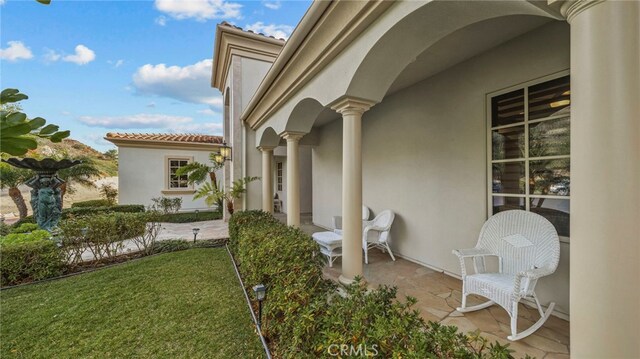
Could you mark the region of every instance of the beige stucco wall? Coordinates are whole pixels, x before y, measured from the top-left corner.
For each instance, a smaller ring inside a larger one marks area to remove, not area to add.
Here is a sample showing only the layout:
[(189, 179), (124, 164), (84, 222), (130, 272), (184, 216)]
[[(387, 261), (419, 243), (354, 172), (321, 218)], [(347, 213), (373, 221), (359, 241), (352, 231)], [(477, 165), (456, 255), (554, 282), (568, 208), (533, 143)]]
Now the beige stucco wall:
[[(119, 199), (119, 204), (142, 204), (146, 206), (152, 204), (151, 198), (163, 196), (168, 197), (182, 197), (182, 210), (205, 210), (209, 209), (202, 199), (193, 201), (193, 194), (176, 195), (160, 193), (167, 188), (165, 181), (168, 176), (166, 164), (166, 157), (193, 157), (194, 162), (209, 163), (209, 150), (199, 150), (191, 149), (187, 150), (121, 147), (119, 149), (118, 177)], [(222, 171), (218, 170), (216, 174), (219, 182), (222, 181)]]
[[(568, 69), (569, 65), (569, 35), (567, 23), (554, 22), (486, 52), (386, 98), (363, 116), (363, 201), (375, 214), (384, 209), (393, 209), (397, 215), (392, 230), (392, 247), (399, 254), (414, 261), (455, 274), (460, 274), (459, 262), (451, 253), (451, 249), (474, 247), (482, 224), (487, 219), (486, 94), (527, 81)], [(320, 145), (313, 150), (313, 219), (316, 224), (327, 227), (331, 226), (331, 216), (341, 213), (341, 121), (335, 121), (323, 127), (320, 133)], [(563, 243), (561, 247), (561, 262), (556, 274), (540, 281), (538, 293), (542, 302), (556, 301), (558, 312), (569, 313), (569, 276), (568, 272), (569, 244)]]

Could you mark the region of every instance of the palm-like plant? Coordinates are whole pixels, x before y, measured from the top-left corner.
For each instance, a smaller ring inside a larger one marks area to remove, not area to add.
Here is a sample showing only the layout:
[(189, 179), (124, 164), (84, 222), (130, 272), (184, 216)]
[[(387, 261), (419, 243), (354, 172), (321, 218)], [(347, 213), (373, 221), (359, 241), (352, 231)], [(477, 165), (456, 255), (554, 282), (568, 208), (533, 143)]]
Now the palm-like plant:
[(0, 163), (0, 189), (8, 189), (8, 194), (17, 207), (19, 214), (19, 218), (23, 218), (27, 216), (28, 210), (26, 203), (22, 194), (18, 187), (24, 183), (35, 174), (29, 170), (14, 167), (6, 163)]
[(70, 193), (71, 194), (75, 192), (75, 185), (79, 185), (91, 188), (95, 188), (96, 186), (93, 180), (94, 179), (101, 176), (102, 174), (93, 160), (89, 157), (84, 157), (80, 158), (75, 158), (75, 160), (81, 160), (82, 163), (73, 167), (58, 171), (57, 176), (65, 182), (60, 187), (61, 199), (61, 203), (63, 203), (65, 194)]
[[(176, 175), (179, 176), (187, 175), (187, 180), (189, 184), (196, 184), (198, 185), (204, 182), (207, 178), (211, 181), (207, 184), (211, 190), (218, 190), (219, 188), (217, 181), (216, 171), (224, 166), (224, 163), (219, 163), (214, 160), (215, 153), (209, 153), (210, 164), (205, 164), (198, 162), (192, 162), (180, 168), (176, 171)], [(207, 205), (211, 206), (216, 203), (220, 209), (222, 207), (222, 198)], [(198, 199), (195, 196), (194, 199)]]
[(228, 192), (215, 187), (210, 183), (206, 183), (201, 187), (198, 190), (194, 196), (194, 199), (204, 198), (205, 202), (208, 206), (225, 201), (226, 201), (229, 214), (234, 214), (234, 200), (240, 198), (242, 194), (246, 193), (247, 188), (246, 188), (249, 183), (260, 179), (260, 177), (244, 177), (233, 182), (231, 188)]

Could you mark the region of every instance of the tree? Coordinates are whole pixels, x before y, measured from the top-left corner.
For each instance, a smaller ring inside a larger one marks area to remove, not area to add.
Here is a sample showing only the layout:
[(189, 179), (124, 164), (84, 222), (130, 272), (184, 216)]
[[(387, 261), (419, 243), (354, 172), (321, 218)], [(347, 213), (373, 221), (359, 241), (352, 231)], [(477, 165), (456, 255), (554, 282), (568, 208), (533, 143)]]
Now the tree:
[(27, 216), (28, 210), (26, 203), (22, 194), (18, 187), (24, 183), (34, 175), (32, 171), (14, 167), (6, 163), (0, 163), (0, 189), (8, 189), (8, 194), (17, 207), (19, 214), (19, 218), (23, 218)]
[(118, 150), (116, 149), (110, 149), (106, 151), (102, 154), (108, 159), (113, 160), (117, 160), (118, 158)]
[(76, 184), (86, 187), (95, 188), (96, 186), (93, 179), (101, 176), (102, 174), (93, 160), (88, 157), (84, 157), (80, 158), (75, 158), (75, 160), (82, 160), (81, 164), (65, 169), (58, 171), (57, 176), (65, 182), (60, 187), (61, 201), (63, 204), (65, 193), (74, 193)]
[(28, 99), (28, 96), (15, 89), (8, 88), (3, 90), (0, 94), (0, 153), (5, 153), (16, 156), (22, 156), (30, 150), (36, 149), (38, 144), (34, 137), (46, 138), (54, 142), (59, 142), (70, 135), (70, 131), (59, 131), (59, 126), (51, 124), (46, 125), (46, 120), (40, 117), (28, 119), (26, 114), (22, 112), (21, 107), (17, 102)]
[(212, 186), (211, 183), (206, 183), (198, 190), (194, 196), (194, 199), (204, 198), (205, 202), (208, 206), (211, 206), (222, 201), (226, 201), (229, 214), (234, 214), (234, 200), (240, 198), (242, 194), (246, 193), (246, 185), (261, 178), (259, 177), (244, 177), (233, 182), (230, 191), (224, 191)]

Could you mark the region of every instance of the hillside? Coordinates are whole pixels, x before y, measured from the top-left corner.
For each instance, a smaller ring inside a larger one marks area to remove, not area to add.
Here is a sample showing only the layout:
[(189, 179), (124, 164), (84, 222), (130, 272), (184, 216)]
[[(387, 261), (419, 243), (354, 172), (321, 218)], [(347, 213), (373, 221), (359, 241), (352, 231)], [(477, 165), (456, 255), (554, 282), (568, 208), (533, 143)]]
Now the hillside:
[(85, 157), (92, 158), (102, 173), (104, 177), (117, 176), (117, 160), (109, 157), (89, 146), (79, 141), (72, 139), (65, 139), (59, 143), (54, 143), (48, 140), (38, 138), (38, 149), (30, 151), (24, 157), (32, 156), (37, 157), (52, 157), (57, 158), (62, 157), (66, 157), (75, 159)]

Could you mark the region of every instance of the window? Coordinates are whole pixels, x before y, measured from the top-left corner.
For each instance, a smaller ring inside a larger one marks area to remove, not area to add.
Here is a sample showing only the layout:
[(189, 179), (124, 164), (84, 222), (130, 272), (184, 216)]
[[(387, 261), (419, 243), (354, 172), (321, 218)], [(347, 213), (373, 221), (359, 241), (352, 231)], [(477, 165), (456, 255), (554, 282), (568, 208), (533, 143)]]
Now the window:
[(168, 167), (169, 171), (168, 176), (168, 189), (186, 189), (190, 188), (188, 181), (187, 175), (177, 176), (176, 171), (180, 168), (185, 166), (189, 163), (189, 159), (168, 158)]
[(277, 162), (276, 165), (276, 185), (277, 191), (282, 191), (283, 189), (283, 163), (281, 162)]
[(570, 89), (569, 75), (548, 81), (535, 83), (494, 96), (489, 96), (490, 116), (490, 185), (489, 206), (492, 214), (511, 209), (522, 209), (540, 214), (553, 223), (560, 236), (569, 237), (570, 187)]

